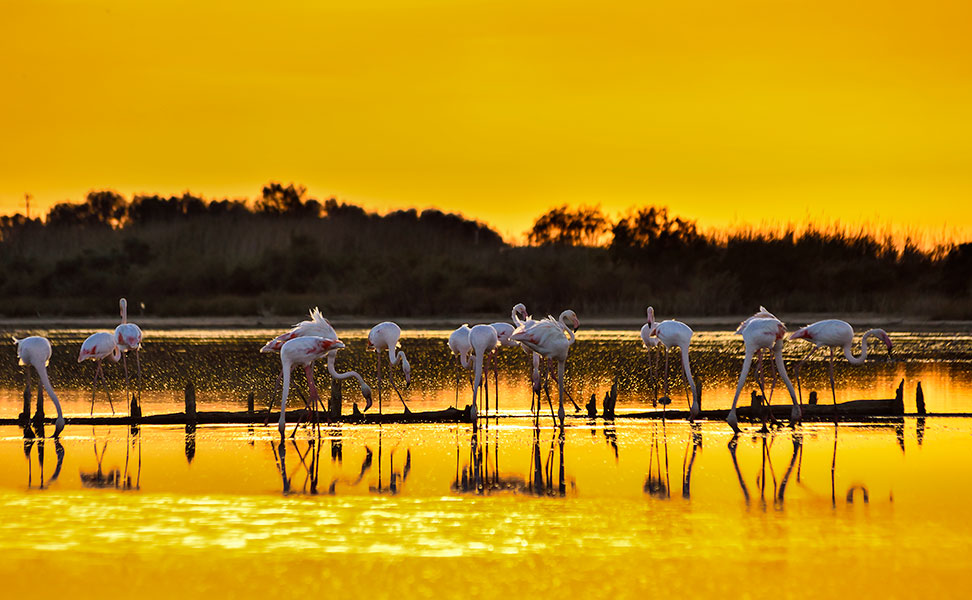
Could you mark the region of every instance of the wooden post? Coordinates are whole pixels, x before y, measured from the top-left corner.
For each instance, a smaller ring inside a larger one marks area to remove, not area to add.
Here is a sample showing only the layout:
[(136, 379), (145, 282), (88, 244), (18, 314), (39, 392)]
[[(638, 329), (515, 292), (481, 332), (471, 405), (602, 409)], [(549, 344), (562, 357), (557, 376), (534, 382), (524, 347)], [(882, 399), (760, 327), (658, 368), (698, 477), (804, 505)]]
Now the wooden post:
[(130, 400), (130, 415), (134, 422), (134, 423), (138, 423), (141, 418), (141, 411), (139, 403), (135, 393), (132, 393)]
[(253, 415), (254, 411), (254, 392), (251, 391), (248, 395), (247, 400), (247, 416), (252, 420)]
[(195, 424), (197, 420), (196, 411), (196, 401), (194, 385), (191, 381), (185, 386), (185, 394), (184, 398), (185, 402), (185, 412), (187, 425), (190, 423)]
[(330, 421), (338, 421), (341, 419), (342, 401), (342, 394), (341, 383), (339, 380), (332, 378), (330, 390), (330, 397), (328, 407), (328, 416)]
[(896, 391), (894, 406), (893, 410), (895, 414), (900, 415), (904, 415), (904, 403), (903, 399), (904, 389), (904, 379), (902, 379)]
[(916, 398), (916, 407), (918, 415), (926, 415), (926, 409), (922, 387), (920, 380), (917, 385)]
[(596, 418), (597, 414), (596, 405), (596, 394), (592, 394), (590, 401), (585, 405), (587, 412), (588, 417), (592, 419)]
[(818, 401), (817, 391), (812, 391), (809, 396), (808, 403), (810, 405), (817, 405)]

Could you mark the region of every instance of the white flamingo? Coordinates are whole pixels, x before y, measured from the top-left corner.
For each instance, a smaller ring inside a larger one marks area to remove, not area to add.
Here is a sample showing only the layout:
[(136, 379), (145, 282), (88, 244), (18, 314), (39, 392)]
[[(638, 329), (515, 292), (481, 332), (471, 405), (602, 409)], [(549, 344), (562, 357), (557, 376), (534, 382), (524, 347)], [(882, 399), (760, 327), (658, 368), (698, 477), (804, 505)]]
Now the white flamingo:
[(127, 306), (127, 301), (124, 297), (119, 300), (120, 314), (122, 323), (117, 326), (114, 331), (115, 342), (121, 352), (126, 380), (126, 392), (129, 392), (129, 375), (127, 367), (127, 353), (130, 349), (135, 351), (137, 370), (137, 391), (138, 389), (137, 401), (140, 405), (140, 396), (142, 379), (140, 367), (140, 359), (139, 355), (140, 347), (143, 337), (143, 333), (139, 326), (133, 323), (128, 323)]
[(113, 415), (114, 410), (102, 364), (103, 359), (107, 358), (117, 363), (121, 358), (121, 351), (116, 343), (114, 334), (110, 332), (98, 332), (91, 335), (83, 342), (78, 359), (79, 364), (85, 360), (94, 360), (96, 364), (95, 374), (93, 383), (91, 409), (92, 415), (98, 380), (100, 376), (105, 389)]
[(735, 333), (743, 335), (745, 347), (744, 361), (733, 400), (731, 409), (727, 418), (727, 422), (736, 434), (740, 433), (736, 411), (736, 405), (741, 392), (751, 367), (753, 354), (764, 349), (773, 349), (776, 367), (790, 394), (793, 404), (790, 419), (792, 425), (802, 419), (802, 408), (799, 402), (795, 391), (785, 369), (782, 354), (783, 341), (786, 333), (785, 324), (760, 306), (760, 312), (742, 322)]
[(800, 385), (800, 374), (803, 363), (816, 353), (820, 349), (827, 346), (830, 350), (830, 358), (828, 367), (834, 405), (836, 406), (836, 398), (834, 372), (835, 348), (841, 348), (847, 361), (852, 365), (860, 365), (864, 363), (868, 355), (868, 338), (875, 337), (885, 343), (890, 357), (892, 342), (888, 334), (882, 329), (877, 328), (871, 329), (864, 333), (861, 339), (861, 353), (855, 357), (852, 350), (854, 334), (852, 326), (845, 321), (837, 319), (829, 319), (816, 322), (799, 329), (789, 336), (789, 340), (804, 339), (814, 344), (814, 348), (799, 361), (796, 371), (797, 375), (798, 389)]
[(387, 321), (375, 325), (370, 331), (368, 337), (368, 348), (376, 352), (378, 368), (378, 394), (379, 414), (381, 414), (381, 394), (382, 370), (380, 353), (387, 351), (389, 363), (389, 378), (403, 405), (405, 413), (411, 413), (395, 382), (392, 367), (400, 364), (405, 378), (406, 388), (410, 383), (410, 365), (404, 352), (400, 348), (401, 329), (396, 323)]
[[(453, 355), (457, 357), (459, 367), (463, 370), (470, 370), (472, 366), (470, 358), (472, 351), (472, 345), (470, 344), (469, 335), (471, 330), (468, 324), (463, 324), (451, 333), (448, 339), (448, 345)], [(456, 381), (456, 404), (458, 401), (459, 373), (457, 370)]]
[(647, 323), (642, 327), (641, 334), (645, 346), (650, 348), (660, 343), (665, 351), (665, 395), (668, 396), (668, 370), (669, 350), (674, 347), (679, 348), (683, 368), (688, 385), (691, 390), (692, 399), (690, 403), (690, 420), (694, 419), (700, 413), (700, 401), (696, 384), (692, 375), (689, 360), (689, 351), (693, 330), (683, 322), (675, 320), (655, 321), (653, 307), (647, 307)]
[[(315, 307), (309, 311), (309, 318), (294, 325), (291, 329), (269, 341), (260, 349), (261, 353), (279, 352), (283, 345), (288, 341), (301, 337), (314, 336), (332, 340), (339, 341), (337, 333), (331, 324), (322, 314), (319, 308)], [(339, 380), (353, 378), (357, 380), (362, 394), (366, 401), (364, 411), (368, 410), (372, 404), (372, 396), (371, 389), (357, 372), (352, 370), (342, 373), (336, 372), (335, 363), (338, 348), (335, 348), (327, 357), (327, 369), (332, 378)], [(269, 409), (272, 411), (273, 397), (272, 395)], [(281, 383), (281, 377), (277, 378), (277, 385)]]
[(482, 383), (483, 364), (485, 357), (495, 349), (498, 344), (497, 331), (490, 325), (480, 324), (470, 328), (469, 341), (474, 353), (474, 361), (473, 401), (471, 407), (471, 419), (475, 425), (478, 412), (477, 395)]
[(17, 348), (19, 364), (25, 366), (28, 394), (30, 394), (30, 367), (34, 368), (38, 375), (39, 381), (54, 404), (57, 414), (54, 433), (52, 437), (57, 438), (64, 427), (65, 421), (59, 400), (49, 380), (47, 369), (52, 353), (51, 343), (45, 338), (38, 336), (31, 336), (20, 340), (12, 338)]
[[(541, 381), (540, 370), (541, 360), (541, 356), (531, 350), (526, 346), (521, 344), (521, 348), (531, 357), (532, 364), (531, 379), (532, 385), (531, 408), (532, 413), (534, 409), (534, 398), (536, 398), (537, 405), (537, 414), (539, 414), (540, 396), (541, 391), (540, 387)], [(512, 310), (511, 317), (517, 328), (528, 328), (539, 322), (532, 319), (523, 303), (517, 303)], [(512, 339), (512, 333), (509, 338), (513, 341)]]
[(304, 366), (312, 406), (315, 412), (320, 398), (315, 384), (313, 370), (313, 363), (330, 352), (345, 347), (341, 341), (315, 336), (302, 336), (287, 341), (280, 347), (280, 356), (282, 368), (283, 389), (281, 399), (281, 408), (278, 426), (282, 438), (284, 437), (286, 424), (286, 404), (289, 393), (291, 374), (294, 364)]
[(558, 366), (559, 410), (558, 414), (562, 429), (565, 421), (564, 397), (566, 393), (564, 385), (564, 377), (565, 365), (569, 349), (575, 340), (574, 330), (579, 327), (579, 321), (574, 311), (568, 309), (562, 312), (559, 319), (555, 321), (552, 317), (531, 324), (526, 322), (513, 333), (512, 339), (524, 345), (534, 352), (540, 354), (543, 358), (557, 362)]

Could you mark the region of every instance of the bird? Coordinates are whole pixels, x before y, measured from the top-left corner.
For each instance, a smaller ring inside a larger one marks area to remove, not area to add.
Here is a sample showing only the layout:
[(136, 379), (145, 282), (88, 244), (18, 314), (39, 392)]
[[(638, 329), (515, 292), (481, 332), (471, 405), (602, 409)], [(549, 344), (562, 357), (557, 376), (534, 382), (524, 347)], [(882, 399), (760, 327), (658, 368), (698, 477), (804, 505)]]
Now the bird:
[(57, 438), (65, 426), (65, 421), (59, 400), (49, 380), (47, 369), (52, 353), (51, 343), (46, 338), (39, 336), (32, 336), (21, 339), (12, 338), (17, 349), (19, 364), (25, 366), (27, 380), (28, 394), (30, 387), (30, 370), (32, 366), (37, 373), (41, 384), (54, 404), (57, 414), (54, 433), (52, 437)]
[(368, 349), (376, 352), (378, 368), (378, 394), (379, 414), (381, 414), (381, 390), (382, 372), (380, 352), (388, 351), (389, 365), (389, 378), (404, 407), (405, 413), (411, 413), (395, 382), (391, 368), (400, 364), (405, 378), (406, 388), (410, 383), (410, 365), (404, 352), (400, 348), (401, 329), (396, 323), (387, 321), (375, 325), (370, 331), (368, 337)]
[[(514, 326), (506, 322), (494, 322), (489, 325), (496, 331), (498, 344), (496, 348), (497, 353), (501, 347), (522, 347), (517, 343), (509, 338), (515, 330)], [(498, 411), (498, 378), (499, 366), (496, 355), (494, 352), (489, 358), (494, 376), (494, 409)]]
[(830, 359), (828, 367), (834, 404), (836, 406), (836, 399), (834, 371), (835, 348), (842, 348), (846, 359), (851, 365), (859, 365), (864, 363), (868, 354), (868, 338), (875, 337), (885, 343), (890, 357), (892, 346), (892, 342), (888, 334), (882, 329), (877, 328), (871, 329), (863, 334), (861, 344), (861, 353), (855, 357), (852, 350), (854, 334), (853, 328), (848, 322), (837, 319), (827, 319), (813, 323), (797, 330), (790, 335), (789, 340), (804, 339), (814, 344), (814, 348), (797, 363), (797, 383), (800, 388), (800, 373), (803, 363), (820, 349), (827, 346), (830, 350)]
[(276, 337), (265, 344), (260, 350), (261, 353), (278, 352), (283, 344), (292, 339), (303, 336), (317, 336), (328, 339), (336, 340), (340, 339), (335, 330), (317, 307), (309, 311), (309, 319), (300, 322), (296, 324), (288, 331)]
[[(479, 324), (472, 327), (469, 334), (469, 341), (474, 353), (474, 364), (473, 401), (471, 407), (471, 419), (475, 425), (478, 411), (477, 402), (477, 395), (482, 382), (483, 363), (486, 355), (492, 353), (498, 344), (497, 331), (490, 325)], [(488, 412), (488, 395), (486, 406)]]
[(694, 419), (700, 413), (700, 401), (696, 384), (692, 375), (688, 356), (690, 343), (694, 332), (689, 326), (682, 322), (675, 320), (655, 321), (653, 307), (647, 307), (647, 324), (641, 328), (641, 336), (647, 348), (653, 345), (650, 340), (646, 342), (646, 326), (648, 336), (656, 338), (665, 350), (665, 395), (668, 396), (668, 351), (673, 347), (679, 347), (683, 368), (688, 385), (691, 389), (692, 399), (690, 403), (690, 420)]
[(116, 342), (114, 334), (110, 332), (98, 332), (89, 336), (83, 343), (78, 358), (78, 363), (90, 359), (95, 361), (96, 366), (92, 392), (91, 414), (93, 414), (93, 408), (99, 376), (103, 382), (112, 412), (114, 414), (113, 406), (102, 366), (102, 360), (108, 358), (117, 363), (121, 358), (121, 351)]
[[(540, 374), (541, 356), (520, 343), (521, 348), (531, 357), (532, 363), (531, 379), (532, 383), (531, 408), (531, 412), (533, 412), (534, 406), (534, 398), (536, 399), (537, 413), (539, 415), (540, 391), (541, 378)], [(530, 317), (524, 304), (519, 302), (512, 308), (511, 317), (517, 328), (533, 326), (537, 322)], [(510, 339), (515, 342), (510, 334)]]
[[(776, 367), (790, 394), (793, 404), (790, 419), (792, 425), (802, 418), (802, 409), (784, 366), (782, 354), (783, 342), (786, 332), (785, 324), (767, 311), (761, 306), (759, 312), (741, 323), (735, 333), (742, 335), (745, 346), (744, 361), (733, 400), (731, 409), (727, 418), (727, 422), (736, 434), (740, 433), (736, 411), (736, 405), (749, 372), (754, 354), (759, 352), (761, 357), (762, 349), (773, 349)], [(765, 390), (763, 394), (765, 399)]]
[(140, 404), (141, 378), (139, 351), (143, 336), (143, 333), (139, 326), (133, 323), (128, 323), (127, 312), (127, 301), (124, 297), (119, 300), (120, 314), (122, 323), (117, 326), (114, 331), (115, 342), (121, 352), (126, 380), (126, 393), (129, 389), (129, 376), (127, 366), (127, 351), (134, 350), (136, 358), (138, 383), (137, 387), (138, 391), (138, 401)]
[(286, 404), (289, 392), (291, 373), (294, 364), (304, 366), (312, 406), (316, 409), (319, 398), (313, 375), (313, 363), (330, 352), (345, 347), (343, 343), (335, 339), (329, 339), (318, 336), (302, 336), (287, 341), (280, 347), (280, 357), (282, 368), (283, 389), (281, 399), (281, 408), (278, 426), (282, 438), (284, 437), (286, 422)]
[[(261, 353), (279, 352), (281, 348), (287, 341), (301, 337), (310, 336), (315, 336), (336, 341), (340, 341), (336, 331), (330, 323), (322, 314), (319, 307), (309, 310), (309, 318), (294, 325), (291, 329), (269, 341), (260, 349)], [(372, 396), (371, 389), (357, 372), (353, 371), (338, 373), (335, 368), (335, 363), (337, 348), (327, 356), (327, 366), (329, 374), (335, 379), (342, 380), (353, 377), (358, 381), (361, 392), (366, 402), (364, 410), (368, 410), (372, 404)], [(267, 410), (272, 410), (273, 398), (276, 394), (276, 387)], [(281, 384), (281, 376), (277, 377), (277, 385)]]
[[(448, 345), (453, 355), (457, 357), (459, 369), (468, 370), (472, 367), (470, 357), (472, 349), (469, 339), (470, 328), (468, 324), (463, 324), (451, 333), (448, 339)], [(458, 403), (459, 373), (457, 370), (456, 383), (456, 403)]]
[(524, 322), (510, 337), (544, 358), (558, 362), (559, 414), (561, 428), (563, 428), (565, 419), (564, 401), (565, 391), (563, 379), (568, 352), (575, 339), (574, 331), (579, 327), (579, 320), (573, 310), (568, 309), (562, 312), (560, 316), (556, 321), (551, 317), (534, 323)]

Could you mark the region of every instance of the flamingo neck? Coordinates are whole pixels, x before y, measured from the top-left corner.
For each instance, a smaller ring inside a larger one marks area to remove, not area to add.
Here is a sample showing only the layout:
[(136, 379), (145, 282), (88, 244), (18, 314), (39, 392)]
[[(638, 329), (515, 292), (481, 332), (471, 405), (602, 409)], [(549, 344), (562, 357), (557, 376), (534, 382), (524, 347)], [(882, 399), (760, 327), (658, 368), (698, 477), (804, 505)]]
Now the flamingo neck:
[(38, 368), (34, 367), (38, 374), (42, 385), (48, 394), (54, 404), (57, 414), (57, 418), (59, 421), (63, 419), (62, 409), (58, 398), (49, 380), (45, 367)]
[(852, 351), (852, 343), (845, 345), (843, 349), (845, 356), (849, 363), (856, 365), (863, 364), (866, 360), (868, 353), (868, 339), (872, 337), (879, 337), (879, 332), (883, 334), (883, 331), (879, 329), (871, 329), (864, 333), (861, 340), (861, 350), (859, 355), (855, 357)]
[(470, 369), (470, 356), (468, 352), (459, 354), (459, 360), (462, 368), (467, 370)]
[(123, 298), (120, 302), (120, 309), (122, 324), (127, 324), (127, 301)]
[(364, 384), (363, 378), (355, 371), (349, 371), (342, 373), (336, 372), (335, 363), (336, 356), (333, 352), (328, 355), (327, 362), (327, 369), (332, 378), (339, 380), (344, 380), (350, 378), (355, 378), (362, 387)]
[(473, 406), (475, 406), (478, 392), (482, 379), (483, 359), (483, 355), (477, 352), (474, 359), (474, 372), (473, 395)]

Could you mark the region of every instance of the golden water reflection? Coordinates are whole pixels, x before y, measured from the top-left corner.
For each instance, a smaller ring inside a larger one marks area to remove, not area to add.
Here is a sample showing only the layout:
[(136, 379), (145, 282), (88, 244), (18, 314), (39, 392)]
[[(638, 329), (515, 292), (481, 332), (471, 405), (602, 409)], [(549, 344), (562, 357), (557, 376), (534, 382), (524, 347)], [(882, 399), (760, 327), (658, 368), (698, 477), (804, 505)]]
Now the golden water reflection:
[[(865, 426), (818, 424), (733, 439), (722, 425), (657, 422), (579, 423), (563, 431), (501, 422), (474, 434), (468, 426), (322, 427), (320, 439), (305, 429), (281, 446), (273, 427), (140, 427), (72, 427), (59, 440), (25, 440), (17, 427), (0, 427), (0, 574), (10, 595), (36, 592), (36, 582), (24, 574), (58, 573), (44, 582), (45, 592), (71, 591), (73, 597), (104, 596), (100, 580), (140, 595), (160, 597), (174, 593), (252, 595), (265, 588), (281, 590), (321, 586), (340, 596), (449, 595), (476, 588), (476, 596), (561, 592), (631, 596), (645, 592), (725, 594), (800, 595), (806, 592), (903, 596), (958, 590), (972, 581), (972, 528), (966, 514), (972, 495), (972, 419), (926, 419)], [(746, 573), (765, 573), (765, 587)]]

